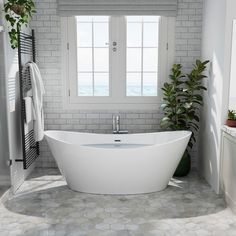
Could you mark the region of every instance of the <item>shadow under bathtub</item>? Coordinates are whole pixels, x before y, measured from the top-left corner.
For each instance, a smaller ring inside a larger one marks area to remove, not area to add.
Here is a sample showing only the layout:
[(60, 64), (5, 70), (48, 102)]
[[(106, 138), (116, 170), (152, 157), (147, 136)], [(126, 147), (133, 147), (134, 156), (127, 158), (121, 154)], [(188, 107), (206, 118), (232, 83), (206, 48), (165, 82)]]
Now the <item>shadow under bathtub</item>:
[(222, 211), (226, 208), (225, 203), (222, 197), (215, 194), (206, 182), (193, 173), (189, 177), (178, 179), (172, 179), (168, 187), (163, 191), (149, 194), (131, 195), (97, 195), (75, 192), (69, 189), (64, 181), (57, 181), (61, 176), (57, 174), (57, 180), (48, 177), (41, 182), (41, 185), (35, 186), (40, 179), (40, 175), (33, 176), (33, 178), (26, 182), (27, 188), (32, 191), (23, 191), (16, 195), (5, 203), (5, 207), (9, 210), (16, 213), (25, 215), (41, 217), (60, 221), (67, 220), (69, 216), (73, 219), (80, 218), (86, 218), (90, 220), (107, 217), (113, 218), (136, 219), (156, 220), (160, 219), (177, 218), (186, 218), (212, 214)]

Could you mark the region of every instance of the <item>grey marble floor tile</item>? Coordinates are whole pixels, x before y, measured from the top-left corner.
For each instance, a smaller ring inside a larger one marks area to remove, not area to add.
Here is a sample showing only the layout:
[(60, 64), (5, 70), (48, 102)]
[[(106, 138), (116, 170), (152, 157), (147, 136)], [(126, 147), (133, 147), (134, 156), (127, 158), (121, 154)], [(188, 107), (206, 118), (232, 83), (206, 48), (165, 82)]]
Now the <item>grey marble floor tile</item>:
[(70, 190), (57, 170), (49, 169), (41, 169), (35, 171), (31, 176), (21, 187), (16, 194), (3, 204), (0, 204), (0, 236), (77, 236), (81, 235), (102, 236), (147, 236), (151, 235), (162, 236), (221, 236), (223, 235), (236, 236), (236, 217), (226, 206), (222, 198), (216, 195), (206, 183), (194, 171), (189, 177), (178, 179), (173, 179), (165, 191), (148, 194), (136, 195), (120, 195), (116, 196), (106, 195), (95, 195), (76, 192)]

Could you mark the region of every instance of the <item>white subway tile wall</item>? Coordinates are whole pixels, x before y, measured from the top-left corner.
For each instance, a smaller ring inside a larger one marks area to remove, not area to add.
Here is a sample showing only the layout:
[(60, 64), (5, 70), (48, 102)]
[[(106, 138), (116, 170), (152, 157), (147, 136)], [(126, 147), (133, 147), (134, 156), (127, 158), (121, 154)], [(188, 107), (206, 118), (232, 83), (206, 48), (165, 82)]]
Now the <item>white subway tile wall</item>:
[[(45, 123), (45, 129), (71, 130), (74, 131), (87, 132), (110, 133), (112, 129), (112, 114), (121, 114), (121, 129), (128, 129), (130, 133), (139, 132), (151, 132), (160, 130), (159, 122), (162, 116), (161, 111), (127, 111), (93, 110), (63, 110), (62, 106), (63, 92), (60, 64), (61, 57), (60, 42), (61, 44), (60, 31), (60, 19), (57, 13), (57, 0), (35, 0), (37, 12), (34, 16), (30, 24), (31, 28), (35, 29), (37, 45), (37, 61), (43, 77), (46, 90), (46, 94), (44, 99)], [(203, 0), (178, 0), (178, 14), (176, 20), (176, 45), (175, 62), (183, 64), (184, 70), (188, 71), (196, 59), (200, 58), (201, 54), (201, 38), (202, 14)], [(37, 162), (37, 167), (56, 167), (56, 164), (45, 141), (40, 144), (41, 152)], [(197, 154), (197, 144), (192, 152), (193, 160), (193, 166), (196, 166)]]

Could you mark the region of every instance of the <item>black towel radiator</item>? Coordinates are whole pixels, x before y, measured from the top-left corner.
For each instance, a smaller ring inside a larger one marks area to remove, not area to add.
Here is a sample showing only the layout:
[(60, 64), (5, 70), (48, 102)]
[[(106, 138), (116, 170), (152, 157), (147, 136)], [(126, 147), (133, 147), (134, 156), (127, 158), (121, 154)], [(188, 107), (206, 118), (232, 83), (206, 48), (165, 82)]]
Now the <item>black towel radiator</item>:
[(15, 162), (23, 162), (23, 168), (26, 169), (34, 162), (39, 155), (39, 142), (34, 141), (34, 135), (33, 126), (31, 123), (31, 130), (26, 131), (26, 113), (24, 99), (28, 91), (32, 89), (31, 83), (31, 79), (29, 67), (25, 67), (25, 64), (30, 61), (36, 62), (36, 58), (35, 35), (33, 29), (30, 34), (25, 33), (18, 31), (18, 52), (19, 74), (20, 96), (21, 118), (21, 137), (22, 141), (23, 159), (16, 159)]

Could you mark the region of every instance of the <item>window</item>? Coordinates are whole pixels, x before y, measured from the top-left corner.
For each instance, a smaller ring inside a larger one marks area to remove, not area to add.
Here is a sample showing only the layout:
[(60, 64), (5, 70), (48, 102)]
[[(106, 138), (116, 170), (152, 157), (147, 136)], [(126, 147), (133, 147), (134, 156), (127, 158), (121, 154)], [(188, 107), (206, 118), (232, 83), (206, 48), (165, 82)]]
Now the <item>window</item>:
[(74, 17), (62, 18), (62, 57), (63, 75), (65, 83), (65, 108), (108, 109), (109, 108), (118, 109), (140, 109), (158, 108), (161, 96), (160, 86), (163, 84), (173, 60), (173, 39), (174, 23), (173, 18), (169, 17), (151, 16), (78, 16)]
[(158, 35), (159, 31), (159, 16), (126, 16), (127, 21), (126, 28), (126, 57), (127, 61), (126, 68), (126, 96), (157, 96), (158, 92), (157, 90), (158, 72), (158, 43), (159, 39)]
[(78, 88), (77, 95), (80, 96), (109, 96), (109, 44), (108, 46), (109, 38), (109, 16), (98, 16), (94, 17), (90, 16), (76, 16), (77, 38), (77, 84)]

